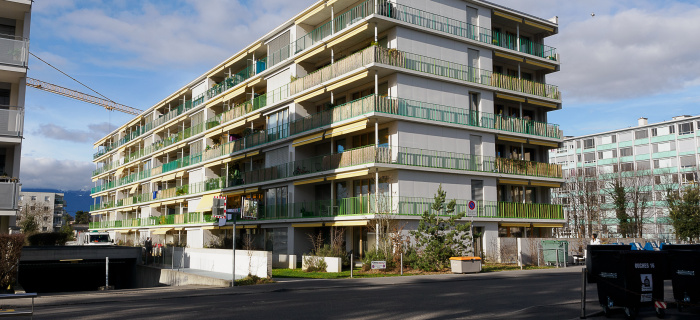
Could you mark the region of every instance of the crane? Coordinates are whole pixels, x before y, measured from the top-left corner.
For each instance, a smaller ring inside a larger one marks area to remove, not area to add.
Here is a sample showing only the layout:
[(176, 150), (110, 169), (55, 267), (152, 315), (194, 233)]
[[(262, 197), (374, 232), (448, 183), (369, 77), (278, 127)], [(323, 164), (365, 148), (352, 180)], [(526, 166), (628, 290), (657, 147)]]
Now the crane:
[(101, 106), (108, 110), (113, 111), (113, 110), (122, 112), (133, 115), (137, 115), (142, 114), (143, 110), (138, 109), (127, 106), (105, 99), (94, 96), (70, 89), (32, 78), (26, 77), (26, 86), (35, 88), (74, 99)]

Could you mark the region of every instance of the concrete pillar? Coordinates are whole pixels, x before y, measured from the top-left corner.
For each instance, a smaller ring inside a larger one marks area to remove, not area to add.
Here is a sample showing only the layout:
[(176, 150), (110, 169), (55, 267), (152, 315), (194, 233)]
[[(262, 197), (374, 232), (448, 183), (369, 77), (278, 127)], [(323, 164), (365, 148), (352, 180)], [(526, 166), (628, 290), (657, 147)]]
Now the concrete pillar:
[(287, 254), (292, 255), (294, 255), (295, 249), (295, 228), (291, 226), (288, 227), (287, 236)]

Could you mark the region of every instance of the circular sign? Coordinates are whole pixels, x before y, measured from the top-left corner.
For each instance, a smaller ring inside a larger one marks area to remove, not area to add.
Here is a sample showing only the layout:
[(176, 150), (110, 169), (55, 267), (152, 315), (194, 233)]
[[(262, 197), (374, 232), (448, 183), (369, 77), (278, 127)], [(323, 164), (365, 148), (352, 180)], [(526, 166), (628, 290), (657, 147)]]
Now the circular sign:
[(469, 201), (468, 206), (470, 210), (474, 210), (476, 207), (476, 205), (474, 201)]

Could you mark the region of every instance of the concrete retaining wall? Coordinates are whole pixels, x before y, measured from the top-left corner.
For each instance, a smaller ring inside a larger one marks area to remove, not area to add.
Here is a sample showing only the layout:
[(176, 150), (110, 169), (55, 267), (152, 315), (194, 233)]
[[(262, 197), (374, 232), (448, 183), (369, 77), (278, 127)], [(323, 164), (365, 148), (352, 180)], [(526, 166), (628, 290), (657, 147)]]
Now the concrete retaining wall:
[[(327, 265), (326, 272), (333, 272), (338, 273), (342, 271), (342, 260), (341, 258), (333, 257), (323, 257), (324, 262), (325, 261)], [(302, 270), (306, 270), (308, 267), (306, 264), (306, 258), (311, 256), (302, 256)]]
[[(228, 249), (207, 249), (185, 248), (185, 268), (189, 268), (226, 273), (231, 273), (232, 269), (232, 250)], [(236, 279), (241, 279), (250, 274), (263, 278), (271, 277), (272, 263), (272, 253), (268, 251), (236, 250)]]
[(272, 268), (279, 269), (295, 269), (297, 264), (297, 255), (276, 254), (272, 254)]
[(134, 288), (146, 288), (164, 286), (174, 286), (197, 285), (218, 286), (227, 287), (231, 287), (231, 281), (191, 274), (183, 272), (178, 272), (177, 270), (163, 269), (140, 265), (137, 266), (134, 281)]

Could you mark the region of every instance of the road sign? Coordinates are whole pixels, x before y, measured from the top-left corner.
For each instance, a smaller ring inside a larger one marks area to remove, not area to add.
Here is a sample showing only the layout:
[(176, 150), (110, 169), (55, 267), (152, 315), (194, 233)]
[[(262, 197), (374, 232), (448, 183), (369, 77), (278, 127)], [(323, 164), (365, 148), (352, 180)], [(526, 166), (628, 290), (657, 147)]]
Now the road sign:
[(213, 200), (212, 213), (212, 217), (214, 218), (225, 219), (226, 197), (215, 196)]
[(467, 216), (476, 216), (477, 214), (477, 210), (476, 202), (474, 201), (469, 201), (468, 204)]
[(386, 261), (371, 261), (371, 269), (386, 269)]

